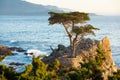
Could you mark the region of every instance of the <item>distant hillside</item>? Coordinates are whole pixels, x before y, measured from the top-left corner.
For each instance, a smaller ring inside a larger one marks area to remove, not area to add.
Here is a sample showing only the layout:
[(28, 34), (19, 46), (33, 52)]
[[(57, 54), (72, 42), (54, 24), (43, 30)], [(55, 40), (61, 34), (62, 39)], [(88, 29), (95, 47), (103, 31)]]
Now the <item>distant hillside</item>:
[(90, 16), (98, 16), (98, 14), (93, 13), (89, 13)]
[(0, 0), (0, 15), (48, 15), (48, 12), (51, 11), (63, 12), (65, 10), (60, 8), (59, 8), (55, 6), (49, 6), (51, 5), (46, 6), (35, 4), (20, 0)]

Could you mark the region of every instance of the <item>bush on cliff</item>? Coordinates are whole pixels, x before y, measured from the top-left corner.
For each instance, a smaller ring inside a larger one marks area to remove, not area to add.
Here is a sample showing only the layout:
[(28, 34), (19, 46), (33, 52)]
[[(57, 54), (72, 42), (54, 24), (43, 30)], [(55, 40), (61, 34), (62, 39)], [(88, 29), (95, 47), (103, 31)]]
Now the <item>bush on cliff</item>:
[(21, 73), (17, 73), (10, 68), (7, 67), (3, 65), (0, 66), (0, 80), (57, 80), (58, 78), (57, 74), (56, 73), (58, 72), (56, 72), (59, 68), (58, 69), (59, 65), (59, 63), (56, 59), (55, 61), (50, 69), (49, 69), (47, 64), (43, 64), (45, 63), (41, 61), (40, 58), (40, 57), (35, 58), (34, 56), (33, 59), (33, 60), (31, 65), (26, 66), (26, 70), (25, 71)]
[(10, 68), (4, 65), (0, 65), (0, 80), (5, 80), (3, 79), (8, 80), (12, 80), (10, 79), (15, 80), (16, 79), (17, 73)]
[(94, 57), (89, 57), (85, 56), (87, 57), (85, 58), (83, 63), (80, 63), (81, 67), (80, 69), (73, 68), (69, 68), (61, 70), (60, 72), (60, 76), (66, 76), (63, 78), (70, 80), (86, 80), (90, 79), (95, 80), (103, 80), (102, 74), (103, 72), (102, 67), (101, 67), (105, 59), (104, 51), (98, 46), (98, 48), (96, 52), (97, 52), (96, 56), (93, 58)]
[[(96, 52), (97, 52), (96, 56), (94, 58), (92, 57), (87, 57), (85, 58), (83, 63), (80, 63), (81, 67), (82, 68), (61, 68), (60, 65), (59, 61), (56, 58), (54, 62), (50, 64), (46, 64), (40, 60), (40, 57), (35, 58), (34, 56), (33, 59), (33, 60), (31, 65), (26, 66), (26, 70), (25, 71), (21, 73), (17, 73), (10, 68), (7, 67), (3, 65), (0, 66), (0, 80), (60, 80), (58, 79), (63, 80), (87, 80), (85, 79), (90, 80), (88, 79), (95, 80), (103, 80), (103, 76), (102, 75), (103, 71), (102, 67), (101, 67), (103, 63), (106, 58), (105, 57), (104, 52), (101, 48), (101, 47), (98, 46), (98, 48)], [(117, 71), (119, 72), (114, 73), (114, 75), (113, 76), (109, 76), (108, 79), (111, 80), (119, 80), (120, 78), (120, 70)]]
[(108, 76), (108, 79), (111, 80), (120, 80), (120, 70), (118, 68), (117, 72), (114, 72), (112, 76)]

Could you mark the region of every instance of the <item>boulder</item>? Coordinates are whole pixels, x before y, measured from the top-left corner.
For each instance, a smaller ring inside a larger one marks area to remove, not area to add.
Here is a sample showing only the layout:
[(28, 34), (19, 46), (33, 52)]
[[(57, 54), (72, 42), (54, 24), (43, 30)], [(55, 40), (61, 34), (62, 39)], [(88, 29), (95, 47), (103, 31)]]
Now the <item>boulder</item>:
[(10, 50), (13, 51), (22, 52), (24, 52), (27, 51), (19, 47), (9, 47)]
[(0, 45), (0, 55), (5, 55), (9, 53), (12, 53), (12, 51), (23, 52), (27, 51), (23, 49), (18, 47), (8, 47)]
[(7, 47), (0, 45), (0, 55), (8, 55), (6, 54), (11, 53), (11, 50)]
[(13, 62), (8, 65), (10, 65), (21, 66), (25, 64), (23, 63), (17, 63)]

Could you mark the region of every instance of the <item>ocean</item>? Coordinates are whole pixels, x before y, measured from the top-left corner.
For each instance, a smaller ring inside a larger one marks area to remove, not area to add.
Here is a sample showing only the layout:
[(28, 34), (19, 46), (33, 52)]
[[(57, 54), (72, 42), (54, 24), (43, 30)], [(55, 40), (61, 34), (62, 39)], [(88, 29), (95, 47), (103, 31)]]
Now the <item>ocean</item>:
[[(51, 50), (50, 51), (50, 46), (54, 47), (52, 48), (57, 48), (58, 43), (59, 44), (63, 44), (66, 46), (70, 45), (69, 44), (69, 41), (65, 31), (62, 25), (57, 24), (55, 25), (49, 25), (49, 24), (48, 20), (49, 16), (16, 16), (0, 15), (0, 45), (3, 45), (11, 47), (20, 47), (26, 50), (37, 50), (43, 52), (47, 52), (45, 53), (50, 54)], [(87, 36), (87, 37), (100, 40), (107, 36), (110, 38), (111, 43), (111, 47), (112, 51), (113, 59), (118, 67), (120, 67), (120, 16), (90, 16), (91, 20), (87, 22), (100, 29), (99, 31), (95, 31), (96, 35), (97, 36)], [(13, 62), (17, 62), (21, 63), (30, 64), (32, 60), (31, 58), (23, 54), (25, 53), (19, 53), (18, 55), (10, 56), (6, 57), (2, 62), (2, 64), (6, 64), (9, 65), (9, 63)], [(18, 66), (16, 71), (18, 71), (23, 70), (23, 66), (22, 68)]]

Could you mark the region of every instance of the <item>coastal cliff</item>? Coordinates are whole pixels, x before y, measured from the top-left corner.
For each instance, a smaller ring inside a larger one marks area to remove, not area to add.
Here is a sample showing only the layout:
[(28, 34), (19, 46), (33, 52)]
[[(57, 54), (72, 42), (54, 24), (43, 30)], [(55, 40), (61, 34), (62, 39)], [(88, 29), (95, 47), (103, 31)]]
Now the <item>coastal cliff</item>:
[(98, 50), (99, 47), (102, 50), (104, 58), (103, 59), (102, 58), (103, 62), (100, 67), (103, 72), (102, 73), (103, 78), (104, 76), (104, 80), (106, 80), (108, 76), (113, 74), (113, 72), (117, 72), (117, 68), (112, 58), (112, 54), (110, 44), (110, 39), (107, 37), (106, 36), (103, 40), (99, 41), (97, 40), (85, 39), (81, 41), (80, 42), (77, 48), (76, 52), (77, 54), (76, 53), (76, 58), (73, 58), (69, 57), (70, 51), (70, 47), (66, 47), (62, 45), (60, 45), (59, 44), (58, 49), (53, 50), (53, 51), (49, 56), (44, 58), (43, 61), (48, 64), (52, 63), (55, 59), (58, 59), (60, 63), (62, 68), (74, 67), (75, 68), (81, 68), (80, 62), (81, 63), (85, 63), (84, 60), (87, 59), (95, 58), (96, 59), (97, 54), (100, 54), (97, 52), (101, 52), (96, 50)]

